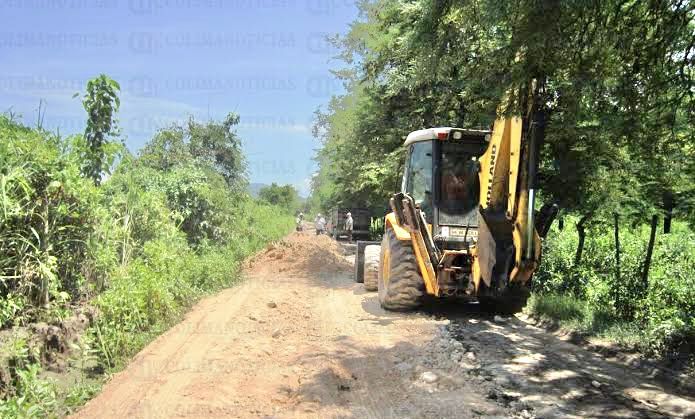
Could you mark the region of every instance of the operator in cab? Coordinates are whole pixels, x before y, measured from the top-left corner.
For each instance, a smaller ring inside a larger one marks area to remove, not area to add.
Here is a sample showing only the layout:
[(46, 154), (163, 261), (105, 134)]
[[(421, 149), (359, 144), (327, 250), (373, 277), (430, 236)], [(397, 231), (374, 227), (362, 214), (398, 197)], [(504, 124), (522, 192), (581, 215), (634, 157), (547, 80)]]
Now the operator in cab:
[(451, 157), (458, 157), (455, 155), (449, 155), (442, 153), (441, 206), (452, 212), (463, 214), (469, 212), (477, 207), (478, 201), (476, 192), (479, 187), (478, 177), (479, 165), (478, 160), (464, 160)]

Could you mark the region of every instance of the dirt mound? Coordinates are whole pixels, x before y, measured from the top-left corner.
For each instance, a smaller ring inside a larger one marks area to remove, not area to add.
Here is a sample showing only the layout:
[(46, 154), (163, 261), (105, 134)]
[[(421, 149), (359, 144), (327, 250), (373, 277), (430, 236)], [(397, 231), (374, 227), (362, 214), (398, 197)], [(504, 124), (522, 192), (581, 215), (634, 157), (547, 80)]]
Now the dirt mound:
[(70, 354), (72, 347), (80, 338), (80, 337), (93, 321), (94, 317), (94, 311), (90, 308), (84, 308), (74, 314), (70, 317), (62, 321), (54, 322), (50, 324), (42, 323), (33, 324), (30, 328), (35, 340), (40, 348), (41, 363), (49, 370), (59, 372), (64, 370), (67, 366), (67, 360)]
[(17, 327), (0, 333), (0, 362), (0, 397), (4, 397), (12, 392), (12, 384), (16, 378), (16, 370), (18, 366), (34, 363), (40, 363), (47, 371), (62, 372), (68, 367), (68, 361), (74, 345), (94, 320), (94, 310), (88, 307), (83, 307), (64, 320), (48, 323), (40, 322), (31, 324), (25, 327)]
[(297, 274), (309, 270), (321, 273), (334, 273), (352, 269), (350, 262), (344, 256), (344, 252), (339, 244), (327, 236), (323, 235), (318, 236), (309, 234), (305, 232), (295, 232), (284, 239), (271, 244), (263, 251), (250, 260), (249, 267), (252, 271), (275, 272), (284, 272)]

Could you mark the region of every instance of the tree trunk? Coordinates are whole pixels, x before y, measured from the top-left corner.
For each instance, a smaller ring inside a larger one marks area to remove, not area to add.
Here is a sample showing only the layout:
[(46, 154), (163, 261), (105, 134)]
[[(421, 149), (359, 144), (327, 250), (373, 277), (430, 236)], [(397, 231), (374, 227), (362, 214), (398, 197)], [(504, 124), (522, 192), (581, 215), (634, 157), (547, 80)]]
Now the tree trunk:
[(578, 266), (581, 260), (586, 236), (585, 231), (585, 223), (588, 221), (589, 217), (588, 215), (584, 215), (579, 221), (576, 226), (578, 234), (578, 243), (575, 255), (574, 262), (574, 267)]
[(649, 285), (649, 271), (654, 248), (656, 231), (658, 224), (658, 216), (654, 215), (651, 221), (651, 225), (650, 236), (647, 249), (646, 257), (644, 262), (644, 266), (642, 274), (642, 281), (645, 288), (643, 289), (647, 290)]
[(674, 196), (669, 192), (665, 192), (663, 196), (663, 202), (665, 214), (664, 219), (663, 234), (669, 234), (671, 229), (671, 224), (673, 212), (674, 202)]
[(616, 276), (616, 283), (619, 283), (620, 279), (620, 252), (619, 229), (619, 216), (616, 212), (614, 215), (614, 230), (615, 248), (616, 270), (615, 272)]

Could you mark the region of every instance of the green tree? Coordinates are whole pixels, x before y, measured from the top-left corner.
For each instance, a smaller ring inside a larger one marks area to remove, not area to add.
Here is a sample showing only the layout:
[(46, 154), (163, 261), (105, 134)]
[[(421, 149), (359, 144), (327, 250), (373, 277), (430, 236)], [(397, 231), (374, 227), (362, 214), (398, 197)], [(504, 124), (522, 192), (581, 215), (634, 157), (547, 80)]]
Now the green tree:
[(287, 210), (289, 212), (295, 211), (299, 205), (299, 198), (297, 190), (292, 185), (280, 185), (273, 183), (269, 186), (263, 187), (259, 192), (259, 199), (272, 205), (275, 205)]
[(192, 116), (185, 125), (175, 124), (165, 129), (160, 130), (150, 142), (140, 151), (140, 159), (142, 163), (154, 168), (165, 170), (169, 170), (181, 164), (191, 164), (202, 165), (215, 171), (223, 177), (230, 190), (238, 191), (246, 187), (247, 179), (246, 171), (247, 165), (241, 147), (241, 140), (234, 129), (239, 122), (239, 115), (231, 113), (222, 121), (197, 122)]
[(234, 128), (240, 123), (240, 116), (234, 113), (229, 113), (221, 123), (215, 122), (200, 123), (190, 118), (188, 124), (188, 131), (190, 140), (189, 147), (191, 155), (199, 161), (203, 162), (216, 169), (224, 178), (230, 187), (245, 186), (246, 180), (246, 162), (241, 149), (241, 141)]
[(147, 166), (161, 170), (167, 171), (178, 165), (191, 162), (193, 158), (188, 145), (187, 140), (188, 133), (184, 127), (175, 124), (170, 127), (159, 130), (152, 139), (141, 150), (139, 154), (140, 161)]
[(102, 175), (113, 163), (113, 156), (107, 152), (109, 141), (118, 134), (117, 121), (116, 115), (120, 106), (120, 100), (118, 96), (120, 85), (114, 80), (103, 74), (87, 82), (87, 90), (82, 101), (83, 106), (88, 115), (87, 124), (84, 135), (86, 143), (84, 162), (82, 169), (84, 176), (91, 178), (96, 185), (100, 184)]

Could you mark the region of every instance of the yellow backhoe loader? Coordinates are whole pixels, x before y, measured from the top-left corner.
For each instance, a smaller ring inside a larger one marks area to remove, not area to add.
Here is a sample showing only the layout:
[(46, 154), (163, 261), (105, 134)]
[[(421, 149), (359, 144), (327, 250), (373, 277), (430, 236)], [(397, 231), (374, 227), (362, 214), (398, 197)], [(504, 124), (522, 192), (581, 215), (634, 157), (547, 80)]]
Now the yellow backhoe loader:
[(512, 313), (522, 309), (529, 294), (530, 280), (539, 263), (541, 252), (540, 239), (544, 237), (557, 212), (557, 205), (546, 205), (539, 211), (534, 211), (534, 182), (537, 164), (537, 148), (533, 133), (519, 117), (499, 118), (494, 124), (492, 131), (449, 128), (430, 128), (409, 133), (404, 143), (407, 155), (401, 190), (390, 199), (391, 212), (385, 217), (385, 230), (381, 246), (377, 285), (379, 300), (384, 309), (403, 311), (414, 309), (421, 305), (426, 295), (437, 297), (466, 296), (497, 312)]

